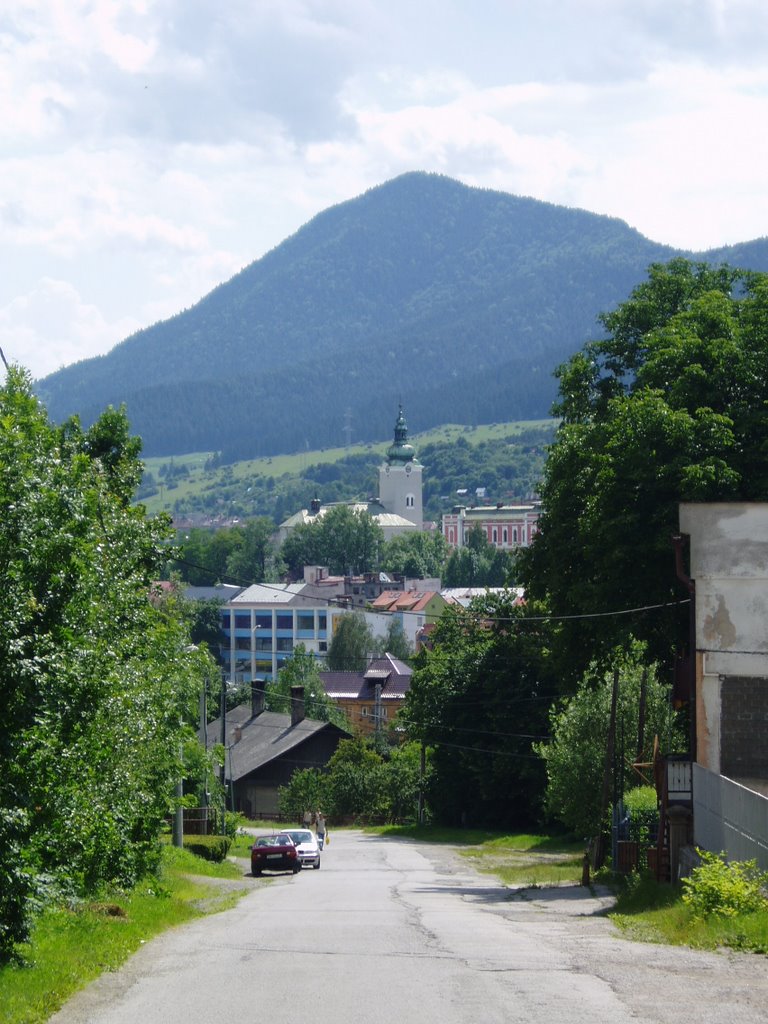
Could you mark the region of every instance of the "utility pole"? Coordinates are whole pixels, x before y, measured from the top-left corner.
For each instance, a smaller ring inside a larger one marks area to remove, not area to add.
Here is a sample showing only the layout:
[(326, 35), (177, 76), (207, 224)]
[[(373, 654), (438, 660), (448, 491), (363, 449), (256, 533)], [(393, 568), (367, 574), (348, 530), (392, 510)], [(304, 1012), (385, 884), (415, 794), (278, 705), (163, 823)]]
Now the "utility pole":
[(226, 731), (226, 695), (227, 683), (225, 670), (222, 666), (221, 673), (221, 695), (220, 699), (221, 743), (224, 750), (224, 756), (220, 771), (220, 779), (222, 790), (222, 816), (220, 832), (222, 836), (226, 836), (226, 805), (227, 801), (226, 792), (226, 756), (227, 752)]

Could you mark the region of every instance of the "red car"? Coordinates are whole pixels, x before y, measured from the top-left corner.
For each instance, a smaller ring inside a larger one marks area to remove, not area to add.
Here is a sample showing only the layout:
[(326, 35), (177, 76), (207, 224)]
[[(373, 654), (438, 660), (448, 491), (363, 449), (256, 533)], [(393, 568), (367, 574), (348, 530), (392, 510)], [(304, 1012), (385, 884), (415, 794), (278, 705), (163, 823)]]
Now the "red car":
[(251, 848), (251, 860), (252, 874), (259, 877), (264, 870), (277, 871), (291, 871), (296, 875), (301, 869), (301, 862), (297, 848), (290, 836), (286, 834), (272, 834), (258, 837)]

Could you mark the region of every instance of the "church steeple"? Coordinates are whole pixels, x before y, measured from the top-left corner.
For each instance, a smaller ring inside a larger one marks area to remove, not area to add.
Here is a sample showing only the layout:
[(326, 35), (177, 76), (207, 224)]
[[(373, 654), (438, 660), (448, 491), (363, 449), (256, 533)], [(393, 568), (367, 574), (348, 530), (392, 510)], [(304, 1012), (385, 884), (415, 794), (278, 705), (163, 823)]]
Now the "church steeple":
[(415, 455), (415, 450), (408, 440), (408, 431), (401, 404), (400, 406), (394, 432), (393, 444), (387, 450), (385, 460), (379, 471), (379, 500), (386, 510), (413, 524), (417, 529), (421, 529), (423, 513), (422, 502), (422, 467)]
[(417, 461), (415, 457), (415, 451), (412, 445), (408, 443), (408, 429), (403, 412), (402, 405), (400, 405), (394, 432), (394, 442), (387, 451), (386, 457), (389, 464), (403, 464)]

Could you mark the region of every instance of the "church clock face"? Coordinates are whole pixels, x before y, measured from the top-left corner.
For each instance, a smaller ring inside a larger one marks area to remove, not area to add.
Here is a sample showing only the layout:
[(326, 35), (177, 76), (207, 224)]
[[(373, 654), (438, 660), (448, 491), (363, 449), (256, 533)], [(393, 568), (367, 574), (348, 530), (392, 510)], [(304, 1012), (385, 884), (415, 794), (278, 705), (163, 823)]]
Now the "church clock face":
[(406, 474), (410, 474), (412, 470), (412, 464), (408, 462), (405, 466), (405, 470)]
[(390, 466), (388, 465), (386, 466), (385, 467), (385, 472), (388, 476), (390, 473)]

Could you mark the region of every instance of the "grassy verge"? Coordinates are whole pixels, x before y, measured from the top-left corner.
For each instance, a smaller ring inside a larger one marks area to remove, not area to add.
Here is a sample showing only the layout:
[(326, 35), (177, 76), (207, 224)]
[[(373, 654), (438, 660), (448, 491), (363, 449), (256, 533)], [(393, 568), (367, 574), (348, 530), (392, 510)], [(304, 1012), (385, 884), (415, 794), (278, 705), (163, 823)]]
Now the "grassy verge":
[[(30, 942), (20, 950), (24, 961), (0, 968), (0, 1023), (5, 1024), (37, 1024), (46, 1020), (75, 992), (102, 973), (115, 970), (146, 941), (164, 930), (234, 903), (245, 890), (229, 890), (223, 893), (213, 880), (240, 878), (243, 872), (232, 863), (214, 864), (183, 850), (168, 847), (163, 850), (162, 870), (157, 880), (147, 881), (128, 894), (112, 893), (99, 902), (85, 903), (74, 908), (50, 909), (37, 921)], [(192, 874), (211, 878), (211, 883), (191, 878)]]
[(610, 916), (613, 922), (627, 938), (634, 940), (687, 946), (695, 948), (712, 950), (725, 947), (764, 954), (768, 953), (768, 915), (765, 911), (731, 916), (712, 915), (698, 919), (691, 909), (682, 902), (680, 890), (668, 884), (659, 883), (649, 876), (631, 876), (619, 891), (615, 910)]
[(409, 826), (383, 826), (366, 830), (380, 835), (407, 837), (427, 842), (451, 844), (458, 847), (460, 854), (468, 859), (478, 871), (494, 875), (506, 885), (547, 885), (580, 881), (584, 843), (568, 841), (562, 837), (531, 834), (502, 834), (490, 831)]

